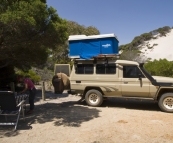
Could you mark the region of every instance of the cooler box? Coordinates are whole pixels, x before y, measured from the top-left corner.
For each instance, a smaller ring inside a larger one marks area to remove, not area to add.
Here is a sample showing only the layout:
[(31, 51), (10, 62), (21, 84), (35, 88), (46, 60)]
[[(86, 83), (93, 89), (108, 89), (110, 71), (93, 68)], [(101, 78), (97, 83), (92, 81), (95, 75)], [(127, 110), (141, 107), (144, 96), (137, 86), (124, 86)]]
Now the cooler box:
[(97, 56), (101, 54), (105, 55), (110, 54), (118, 54), (118, 44), (119, 42), (114, 34), (105, 34), (101, 35), (97, 35), (89, 36), (81, 35), (69, 36), (69, 40), (68, 38), (69, 44), (69, 57), (72, 58), (89, 59), (90, 59)]

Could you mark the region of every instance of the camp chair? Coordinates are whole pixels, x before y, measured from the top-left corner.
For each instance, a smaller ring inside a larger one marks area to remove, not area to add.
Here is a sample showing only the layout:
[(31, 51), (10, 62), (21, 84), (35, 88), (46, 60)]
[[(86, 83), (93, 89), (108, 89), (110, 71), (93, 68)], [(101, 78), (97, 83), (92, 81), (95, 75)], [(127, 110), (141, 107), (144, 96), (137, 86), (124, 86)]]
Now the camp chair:
[[(22, 97), (21, 99), (22, 96), (15, 96), (13, 92), (9, 91), (0, 91), (0, 116), (5, 116), (6, 121), (1, 123), (0, 121), (0, 125), (14, 125), (15, 127), (15, 131), (17, 128), (18, 122), (21, 111), (22, 111), (23, 117), (24, 121), (25, 119), (25, 117), (23, 108), (25, 101), (27, 97), (28, 96), (23, 96), (23, 99)], [(10, 116), (17, 116), (17, 117), (16, 121), (12, 122), (7, 122), (7, 117)]]

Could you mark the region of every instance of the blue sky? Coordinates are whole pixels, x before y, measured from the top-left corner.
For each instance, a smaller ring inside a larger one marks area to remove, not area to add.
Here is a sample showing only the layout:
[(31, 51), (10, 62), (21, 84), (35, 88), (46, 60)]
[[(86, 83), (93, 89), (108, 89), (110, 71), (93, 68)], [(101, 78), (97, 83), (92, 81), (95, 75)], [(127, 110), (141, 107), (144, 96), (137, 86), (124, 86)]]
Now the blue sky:
[(131, 42), (135, 36), (138, 36), (144, 33), (149, 32), (156, 29), (164, 26), (168, 26), (173, 27), (173, 0), (47, 0), (48, 6), (52, 6), (56, 9), (59, 16), (64, 19), (74, 21), (81, 25), (88, 26), (94, 26), (99, 30), (101, 34), (108, 34), (113, 33), (117, 36), (119, 41), (119, 45), (126, 44)]

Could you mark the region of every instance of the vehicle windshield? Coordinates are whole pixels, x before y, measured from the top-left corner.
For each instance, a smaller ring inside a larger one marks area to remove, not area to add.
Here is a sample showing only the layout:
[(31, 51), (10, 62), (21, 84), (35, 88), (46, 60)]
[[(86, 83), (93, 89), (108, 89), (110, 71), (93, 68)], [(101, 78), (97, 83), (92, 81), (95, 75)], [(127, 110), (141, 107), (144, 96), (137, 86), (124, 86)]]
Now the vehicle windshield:
[(144, 69), (143, 65), (145, 64), (140, 64), (140, 68), (148, 79), (153, 83), (154, 82), (155, 84), (156, 80)]
[(172, 86), (172, 83), (169, 83), (165, 82), (167, 83), (163, 82), (157, 82), (148, 72), (144, 69), (143, 64), (140, 64), (140, 68), (148, 79), (150, 80), (153, 85), (158, 86)]

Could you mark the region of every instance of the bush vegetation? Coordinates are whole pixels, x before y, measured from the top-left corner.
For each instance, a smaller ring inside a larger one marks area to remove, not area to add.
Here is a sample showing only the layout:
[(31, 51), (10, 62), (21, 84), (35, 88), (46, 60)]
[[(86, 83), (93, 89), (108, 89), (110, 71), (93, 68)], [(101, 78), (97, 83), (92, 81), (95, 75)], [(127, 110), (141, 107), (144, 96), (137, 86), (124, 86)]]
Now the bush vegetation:
[(156, 60), (147, 62), (144, 66), (145, 68), (151, 75), (156, 76), (162, 76), (169, 77), (173, 77), (173, 61), (169, 61), (165, 59), (159, 59), (161, 60)]
[(28, 77), (36, 84), (38, 84), (40, 82), (41, 78), (40, 76), (36, 74), (33, 70), (28, 70), (30, 71), (25, 72), (21, 70), (20, 70), (15, 73), (18, 75), (22, 75), (26, 77)]

